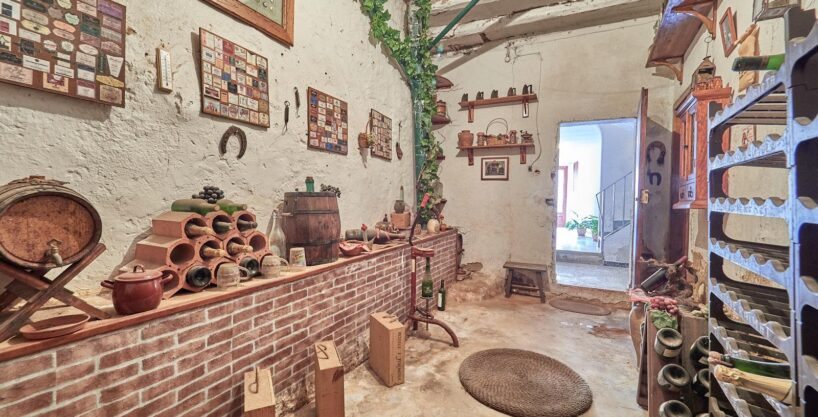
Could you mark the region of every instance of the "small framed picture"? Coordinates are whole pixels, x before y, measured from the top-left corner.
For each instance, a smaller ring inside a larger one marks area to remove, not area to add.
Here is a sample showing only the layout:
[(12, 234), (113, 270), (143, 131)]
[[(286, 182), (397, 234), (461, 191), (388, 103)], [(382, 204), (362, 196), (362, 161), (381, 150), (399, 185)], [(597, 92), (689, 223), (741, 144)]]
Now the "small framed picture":
[(738, 45), (736, 24), (734, 15), (732, 10), (729, 6), (720, 21), (719, 25), (725, 56), (729, 56)]
[(481, 180), (498, 180), (505, 181), (509, 179), (509, 157), (496, 157), (492, 158), (481, 158)]

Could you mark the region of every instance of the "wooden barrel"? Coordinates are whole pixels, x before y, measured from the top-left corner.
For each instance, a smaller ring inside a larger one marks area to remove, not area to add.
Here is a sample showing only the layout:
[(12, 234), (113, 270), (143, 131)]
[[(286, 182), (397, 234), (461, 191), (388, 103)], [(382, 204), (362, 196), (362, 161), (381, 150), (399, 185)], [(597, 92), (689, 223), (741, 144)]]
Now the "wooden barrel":
[(288, 254), (291, 248), (300, 247), (305, 249), (307, 265), (318, 265), (336, 261), (339, 256), (338, 242), (340, 242), (341, 226), (337, 198), (335, 193), (329, 192), (307, 193), (294, 192), (285, 194), (283, 213), (283, 229), (285, 234)]
[(43, 177), (31, 177), (14, 181), (0, 188), (0, 257), (9, 262), (27, 269), (46, 270), (73, 263), (83, 258), (99, 243), (102, 229), (99, 214), (90, 203), (78, 193), (63, 186), (63, 182), (48, 180)]

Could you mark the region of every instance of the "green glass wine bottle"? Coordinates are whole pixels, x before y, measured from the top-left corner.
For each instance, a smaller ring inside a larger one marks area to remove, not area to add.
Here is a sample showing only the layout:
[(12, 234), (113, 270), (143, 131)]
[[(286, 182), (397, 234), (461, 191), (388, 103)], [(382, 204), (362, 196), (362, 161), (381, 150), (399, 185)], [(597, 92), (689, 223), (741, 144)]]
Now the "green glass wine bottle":
[(421, 297), (424, 298), (430, 299), (434, 297), (434, 288), (433, 290), (434, 283), (431, 272), (431, 268), (430, 259), (426, 257), (426, 263), (424, 275), (422, 280), (421, 289)]
[(219, 210), (219, 206), (215, 204), (208, 204), (205, 200), (193, 199), (183, 199), (172, 202), (171, 211), (178, 212), (194, 212), (201, 215), (205, 215), (211, 212)]
[(446, 307), (446, 300), (447, 292), (445, 286), (445, 280), (441, 280), (440, 289), (439, 287), (437, 298), (437, 309), (440, 311), (445, 311)]
[(223, 234), (227, 233), (233, 229), (233, 227), (232, 223), (228, 222), (220, 221), (214, 221), (213, 226), (213, 228), (216, 233)]
[(236, 203), (230, 200), (225, 199), (221, 199), (216, 203), (221, 210), (226, 212), (232, 216), (235, 212), (246, 210), (248, 208), (247, 204), (242, 204)]
[(779, 55), (759, 56), (755, 56), (739, 57), (735, 59), (733, 66), (733, 71), (741, 72), (746, 71), (750, 71), (769, 70), (776, 71), (781, 68), (785, 61), (785, 54), (777, 54)]
[(790, 378), (790, 365), (787, 363), (763, 362), (739, 358), (710, 351), (710, 363), (717, 365), (725, 365), (746, 372), (758, 375), (776, 378)]

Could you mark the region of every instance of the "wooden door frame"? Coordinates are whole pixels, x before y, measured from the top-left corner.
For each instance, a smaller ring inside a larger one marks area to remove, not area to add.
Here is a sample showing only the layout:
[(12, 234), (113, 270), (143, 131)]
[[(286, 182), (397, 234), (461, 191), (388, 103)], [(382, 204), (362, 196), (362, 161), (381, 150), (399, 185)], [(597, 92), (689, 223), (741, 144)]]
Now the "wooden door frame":
[[(563, 185), (562, 183), (563, 195), (561, 205), (558, 200), (557, 215), (557, 227), (564, 227), (567, 220), (567, 210), (568, 188), (568, 166), (558, 166), (558, 171), (563, 172)], [(562, 214), (559, 209), (559, 205), (563, 206), (562, 207)], [(559, 175), (558, 173), (557, 186), (559, 186)], [(560, 218), (560, 213), (562, 216)]]

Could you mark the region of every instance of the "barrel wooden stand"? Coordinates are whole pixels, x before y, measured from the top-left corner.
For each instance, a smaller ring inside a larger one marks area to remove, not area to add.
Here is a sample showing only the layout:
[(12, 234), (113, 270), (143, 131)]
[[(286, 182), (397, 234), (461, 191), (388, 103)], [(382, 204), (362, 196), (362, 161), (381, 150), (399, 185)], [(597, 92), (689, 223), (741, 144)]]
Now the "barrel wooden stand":
[(0, 314), (14, 306), (19, 299), (28, 301), (22, 307), (0, 321), (0, 343), (16, 335), (20, 328), (26, 324), (32, 315), (50, 299), (54, 298), (66, 304), (74, 307), (98, 319), (110, 318), (108, 314), (83, 301), (64, 288), (67, 284), (106, 250), (104, 244), (97, 244), (90, 252), (81, 259), (71, 265), (56, 277), (53, 281), (46, 278), (41, 274), (29, 272), (19, 267), (0, 260)]

